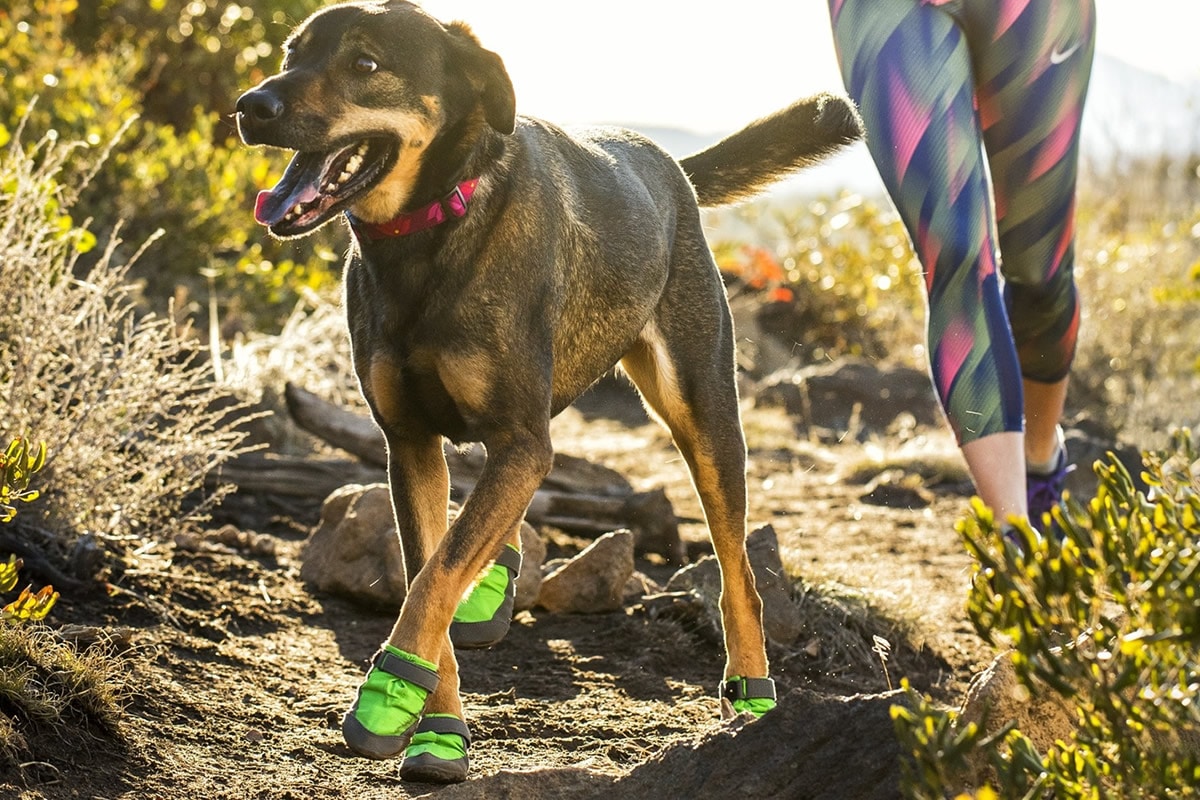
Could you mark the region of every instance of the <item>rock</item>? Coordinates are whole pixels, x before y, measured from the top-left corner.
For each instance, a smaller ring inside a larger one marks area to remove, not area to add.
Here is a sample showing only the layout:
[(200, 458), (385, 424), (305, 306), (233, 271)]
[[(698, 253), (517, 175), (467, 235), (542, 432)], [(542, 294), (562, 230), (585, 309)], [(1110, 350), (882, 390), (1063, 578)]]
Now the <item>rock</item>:
[[(799, 607), (792, 601), (791, 588), (780, 559), (776, 534), (772, 526), (766, 525), (752, 532), (747, 539), (747, 548), (758, 591), (763, 602), (763, 625), (768, 639), (780, 645), (789, 646), (797, 640), (802, 630), (802, 620)], [(720, 570), (715, 556), (708, 556), (678, 571), (668, 580), (666, 592), (692, 592), (699, 597), (708, 611), (714, 625), (720, 626), (719, 596), (720, 592)]]
[(764, 382), (755, 398), (756, 406), (781, 407), (794, 416), (801, 431), (824, 431), (837, 440), (849, 434), (861, 440), (872, 434), (883, 434), (901, 415), (910, 415), (918, 425), (940, 425), (941, 417), (928, 375), (924, 371), (902, 366), (884, 366), (862, 359), (847, 358), (830, 364), (822, 364), (776, 373)]
[[(1011, 652), (1006, 651), (997, 656), (987, 668), (973, 679), (956, 722), (959, 727), (974, 723), (979, 724), (985, 736), (994, 733), (1010, 721), (1015, 721), (1018, 729), (1027, 736), (1042, 754), (1057, 740), (1069, 741), (1076, 730), (1075, 713), (1062, 696), (1047, 691), (1042, 698), (1031, 698), (1029, 693), (1020, 683), (1016, 675)], [(993, 779), (990, 766), (984, 753), (976, 753), (970, 764), (970, 771), (964, 776), (965, 786), (980, 786)]]
[(776, 709), (748, 725), (741, 717), (663, 750), (622, 777), (593, 774), (577, 767), (523, 771), (502, 771), (436, 790), (437, 800), (481, 800), (485, 798), (570, 797), (574, 800), (599, 800), (603, 798), (688, 798), (692, 800), (726, 800), (730, 798), (805, 798), (809, 800), (899, 800), (902, 752), (890, 720), (890, 706), (904, 701), (902, 692), (834, 698), (798, 688), (782, 696)]
[(517, 580), (514, 612), (531, 609), (535, 605), (543, 580), (542, 566), (547, 552), (546, 545), (535, 529), (526, 522), (522, 522), (520, 531), (522, 555), (522, 567)]
[[(321, 591), (351, 599), (366, 605), (398, 610), (407, 594), (403, 553), (396, 533), (388, 486), (382, 483), (366, 485), (350, 484), (332, 493), (323, 505), (320, 523), (304, 546), (301, 578)], [(528, 523), (521, 523), (522, 569), (517, 581), (515, 610), (532, 608), (540, 589), (546, 548), (537, 532)], [(457, 515), (458, 505), (450, 504), (449, 519)]]
[(319, 590), (377, 607), (398, 609), (407, 595), (403, 553), (395, 529), (388, 487), (384, 484), (357, 485), (352, 483), (332, 493), (323, 505), (320, 524), (305, 544), (300, 574), (302, 579)]
[(919, 475), (906, 475), (903, 470), (884, 470), (868, 484), (859, 499), (864, 503), (892, 508), (913, 509), (925, 508), (933, 504), (934, 494), (923, 486)]
[(830, 697), (798, 688), (782, 696), (776, 709), (740, 728), (732, 722), (691, 742), (668, 748), (615, 783), (610, 797), (685, 797), (697, 800), (733, 798), (806, 798), (810, 800), (895, 800), (899, 797), (901, 749), (891, 727), (890, 706), (903, 699), (900, 693)]
[(622, 608), (625, 588), (634, 569), (634, 535), (628, 529), (603, 534), (581, 552), (545, 577), (536, 604), (556, 613), (595, 613), (613, 611)]

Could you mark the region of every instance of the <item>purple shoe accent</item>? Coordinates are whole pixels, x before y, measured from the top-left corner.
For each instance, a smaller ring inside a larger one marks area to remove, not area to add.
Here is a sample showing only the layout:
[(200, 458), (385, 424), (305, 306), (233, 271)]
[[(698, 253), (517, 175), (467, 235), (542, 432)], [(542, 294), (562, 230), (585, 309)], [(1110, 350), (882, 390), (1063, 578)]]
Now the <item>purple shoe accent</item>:
[(1035, 528), (1041, 528), (1044, 516), (1061, 501), (1066, 477), (1074, 469), (1074, 465), (1068, 463), (1066, 449), (1062, 448), (1059, 452), (1059, 456), (1055, 468), (1048, 474), (1027, 473), (1027, 495), (1029, 520)]

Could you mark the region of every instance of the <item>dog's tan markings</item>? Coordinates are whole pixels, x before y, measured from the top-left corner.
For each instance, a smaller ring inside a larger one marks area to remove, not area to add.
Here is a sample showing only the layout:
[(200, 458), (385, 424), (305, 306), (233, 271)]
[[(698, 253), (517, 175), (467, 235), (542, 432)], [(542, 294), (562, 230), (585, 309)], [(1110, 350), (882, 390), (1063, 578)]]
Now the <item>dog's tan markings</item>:
[(435, 97), (422, 97), (422, 103), (429, 115), (391, 110), (356, 109), (331, 128), (329, 138), (333, 140), (348, 139), (367, 131), (389, 131), (395, 134), (401, 145), (396, 163), (388, 174), (371, 190), (353, 203), (351, 210), (357, 218), (369, 223), (382, 223), (394, 218), (410, 199), (427, 148), (439, 129), (442, 117), (440, 101)]
[(385, 422), (398, 422), (404, 417), (401, 404), (402, 378), (398, 367), (392, 360), (382, 357), (376, 357), (370, 361), (368, 373), (369, 396), (377, 412)]
[(726, 676), (761, 677), (768, 675), (762, 621), (762, 606), (745, 548), (746, 527), (744, 482), (740, 481), (741, 489), (734, 488), (730, 473), (736, 470), (744, 475), (744, 462), (722, 469), (713, 439), (702, 434), (692, 409), (681, 393), (676, 367), (656, 326), (651, 322), (643, 331), (639, 340), (622, 360), (622, 366), (641, 392), (650, 410), (666, 425), (689, 466), (697, 492), (700, 497), (722, 575), (721, 605), (727, 654)]
[(436, 365), (438, 376), (449, 394), (453, 398), (461, 413), (468, 415), (483, 413), (488, 408), (493, 381), (493, 360), (483, 351), (456, 351), (439, 355)]

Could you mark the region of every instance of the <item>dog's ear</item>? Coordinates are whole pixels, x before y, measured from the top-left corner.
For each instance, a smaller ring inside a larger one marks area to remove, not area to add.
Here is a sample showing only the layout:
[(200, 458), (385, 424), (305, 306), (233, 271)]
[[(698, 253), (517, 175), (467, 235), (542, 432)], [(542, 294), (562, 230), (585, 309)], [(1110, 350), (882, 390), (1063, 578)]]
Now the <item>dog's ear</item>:
[(480, 99), (486, 121), (495, 130), (504, 134), (511, 134), (515, 128), (516, 104), (512, 83), (501, 59), (496, 53), (483, 48), (469, 26), (461, 22), (453, 22), (446, 26), (453, 43), (454, 56)]

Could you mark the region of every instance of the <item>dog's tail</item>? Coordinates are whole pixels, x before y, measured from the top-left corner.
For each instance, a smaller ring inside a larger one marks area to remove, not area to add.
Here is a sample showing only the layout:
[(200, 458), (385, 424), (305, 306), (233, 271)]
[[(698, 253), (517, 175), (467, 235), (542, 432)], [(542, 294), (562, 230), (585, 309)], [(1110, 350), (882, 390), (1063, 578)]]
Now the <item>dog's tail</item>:
[(845, 97), (823, 93), (796, 102), (787, 108), (756, 121), (704, 150), (681, 159), (680, 163), (695, 188), (700, 206), (718, 206), (748, 199), (779, 179), (802, 168), (812, 165), (863, 137), (862, 122), (852, 102)]

